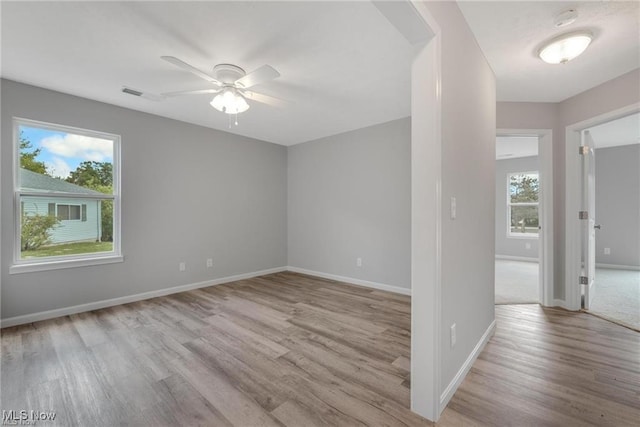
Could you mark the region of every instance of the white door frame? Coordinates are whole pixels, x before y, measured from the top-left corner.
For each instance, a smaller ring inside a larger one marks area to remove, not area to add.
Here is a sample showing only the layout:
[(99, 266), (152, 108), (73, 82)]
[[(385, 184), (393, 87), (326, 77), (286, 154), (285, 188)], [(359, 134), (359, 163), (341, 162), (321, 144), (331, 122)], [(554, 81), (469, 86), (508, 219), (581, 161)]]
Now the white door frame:
[(412, 92), (411, 107), (412, 120), (411, 127), (411, 285), (412, 291), (411, 320), (411, 410), (432, 421), (437, 421), (443, 409), (441, 402), (440, 355), (441, 344), (440, 335), (441, 311), (441, 178), (441, 35), (439, 26), (422, 1), (404, 0), (395, 2), (373, 1), (375, 5), (398, 30), (416, 49), (411, 71)]
[(496, 134), (500, 136), (538, 136), (538, 148), (540, 191), (539, 219), (542, 227), (539, 234), (539, 258), (540, 268), (538, 302), (544, 306), (554, 306), (554, 300), (554, 252), (553, 198), (553, 156), (552, 129), (497, 129)]
[(640, 111), (640, 103), (636, 103), (584, 120), (566, 127), (565, 146), (565, 257), (565, 294), (564, 307), (570, 310), (581, 310), (581, 288), (579, 284), (579, 279), (581, 268), (581, 244), (582, 236), (578, 214), (581, 207), (581, 159), (578, 152), (581, 141), (581, 132), (585, 129), (623, 117)]

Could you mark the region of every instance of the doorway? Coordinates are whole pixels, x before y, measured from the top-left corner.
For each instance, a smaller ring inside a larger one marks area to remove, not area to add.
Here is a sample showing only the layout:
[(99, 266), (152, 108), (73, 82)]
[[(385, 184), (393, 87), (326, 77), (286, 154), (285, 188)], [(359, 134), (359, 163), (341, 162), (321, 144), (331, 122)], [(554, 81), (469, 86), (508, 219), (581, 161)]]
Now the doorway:
[[(594, 214), (594, 225), (601, 225), (600, 231), (596, 229), (594, 248), (588, 258), (583, 255), (583, 242), (587, 242), (584, 220), (580, 219), (584, 204), (583, 197), (583, 160), (581, 153), (583, 131), (589, 130), (595, 143), (594, 157), (603, 159), (602, 154), (598, 152), (597, 140), (602, 138), (597, 135), (596, 129), (600, 125), (611, 123), (640, 113), (640, 103), (635, 103), (628, 106), (567, 126), (566, 131), (565, 163), (566, 167), (565, 208), (565, 258), (566, 262), (565, 275), (566, 290), (565, 299), (562, 305), (571, 310), (581, 310), (586, 287), (591, 283), (591, 279), (581, 277), (583, 272), (589, 270), (589, 266), (585, 266), (585, 262), (595, 265), (595, 273), (592, 288), (596, 292), (586, 297), (592, 297), (589, 305), (596, 304), (606, 287), (615, 282), (605, 273), (617, 273), (610, 270), (620, 270), (630, 272), (628, 277), (623, 280), (635, 289), (640, 286), (635, 265), (640, 265), (640, 260), (634, 253), (635, 248), (640, 246), (640, 230), (633, 231), (640, 213), (637, 209), (634, 213), (632, 208), (620, 208), (613, 210), (618, 213), (630, 213), (635, 215), (635, 221), (607, 220), (607, 225), (599, 223), (597, 205)], [(613, 222), (624, 222), (624, 235), (630, 238), (632, 251), (619, 245), (622, 239), (606, 240), (602, 230), (613, 231), (619, 224), (612, 226)], [(624, 264), (610, 264), (613, 253), (624, 254), (630, 257), (625, 263), (632, 263), (624, 268), (610, 268)], [(622, 182), (631, 186), (627, 194), (637, 194), (640, 184), (632, 177), (627, 177), (621, 181), (618, 177), (618, 188)], [(640, 290), (630, 292), (623, 303), (636, 302), (640, 299)], [(601, 316), (628, 326), (633, 327), (626, 321), (613, 319), (610, 314)], [(626, 313), (640, 314), (634, 307)], [(609, 196), (618, 192), (617, 188), (608, 192)], [(608, 202), (612, 204), (621, 203), (617, 197), (618, 202)], [(624, 304), (614, 302), (611, 306)], [(594, 167), (599, 167), (597, 158)], [(638, 134), (634, 138), (637, 143)], [(631, 157), (624, 156), (627, 161)], [(634, 130), (638, 131), (637, 123)], [(598, 282), (604, 282), (599, 287)], [(609, 262), (602, 262), (603, 258)], [(598, 263), (597, 256), (601, 257)]]
[(553, 260), (552, 175), (551, 130), (514, 130), (498, 129), (496, 141), (496, 165), (495, 248), (495, 304), (515, 304), (538, 303), (544, 305), (552, 305), (553, 275)]
[(635, 113), (582, 130), (582, 210), (582, 252), (581, 277), (583, 284), (581, 291), (581, 307), (592, 313), (640, 331), (640, 113)]
[(523, 304), (540, 302), (539, 217), (539, 158), (538, 153), (539, 137), (535, 135), (498, 135), (496, 139), (496, 158), (495, 259), (495, 304)]

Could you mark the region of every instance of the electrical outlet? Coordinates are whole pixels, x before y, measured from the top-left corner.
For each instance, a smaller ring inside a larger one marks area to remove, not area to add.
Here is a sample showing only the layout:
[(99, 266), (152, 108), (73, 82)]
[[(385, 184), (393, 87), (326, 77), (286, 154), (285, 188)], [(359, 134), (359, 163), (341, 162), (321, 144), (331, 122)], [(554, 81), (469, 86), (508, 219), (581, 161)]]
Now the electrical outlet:
[(186, 269), (186, 263), (184, 262), (180, 262), (179, 265), (179, 270), (180, 272), (184, 272)]
[(208, 268), (212, 268), (213, 266), (213, 260), (212, 258), (208, 258), (206, 261), (206, 267)]
[(356, 266), (358, 267), (362, 267), (362, 258), (358, 257), (356, 260)]
[(610, 255), (611, 253), (611, 248), (604, 248), (604, 255)]
[(456, 332), (456, 323), (453, 323), (450, 328), (450, 335), (451, 347), (453, 348), (456, 344), (457, 339)]

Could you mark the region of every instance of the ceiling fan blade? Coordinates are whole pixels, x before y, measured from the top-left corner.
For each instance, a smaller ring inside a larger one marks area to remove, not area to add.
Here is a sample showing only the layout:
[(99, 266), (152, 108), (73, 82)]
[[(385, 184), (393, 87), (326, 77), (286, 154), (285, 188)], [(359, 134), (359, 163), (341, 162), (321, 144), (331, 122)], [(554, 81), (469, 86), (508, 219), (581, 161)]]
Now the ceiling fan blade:
[(162, 94), (160, 95), (139, 90), (135, 89), (126, 86), (122, 86), (121, 92), (131, 95), (154, 101), (161, 101), (165, 98)]
[(263, 103), (271, 106), (280, 107), (285, 107), (290, 103), (285, 100), (267, 95), (260, 93), (249, 91), (243, 91), (241, 92), (247, 99)]
[(276, 78), (280, 76), (279, 72), (272, 67), (268, 65), (263, 65), (263, 66), (239, 79), (233, 83), (243, 88), (248, 88)]
[(211, 76), (194, 67), (175, 57), (171, 56), (161, 56), (161, 60), (162, 59), (176, 66), (197, 76), (213, 84), (218, 86), (222, 86), (221, 83)]
[(214, 94), (220, 92), (220, 90), (218, 89), (200, 89), (202, 90), (180, 91), (162, 93), (161, 95), (165, 97), (174, 97), (186, 95), (193, 95), (210, 94)]

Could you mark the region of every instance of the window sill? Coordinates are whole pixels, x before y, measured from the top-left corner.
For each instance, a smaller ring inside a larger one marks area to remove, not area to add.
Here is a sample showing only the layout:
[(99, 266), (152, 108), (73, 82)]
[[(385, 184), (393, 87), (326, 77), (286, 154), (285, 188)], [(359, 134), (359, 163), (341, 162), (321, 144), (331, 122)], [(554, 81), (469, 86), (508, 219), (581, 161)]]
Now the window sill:
[(10, 267), (9, 274), (18, 274), (53, 270), (91, 266), (124, 262), (124, 257), (121, 255), (110, 255), (108, 256), (59, 260), (53, 260), (34, 263), (15, 264)]
[(534, 240), (538, 240), (539, 238), (539, 234), (534, 235), (528, 234), (508, 234), (507, 237), (509, 239), (519, 239)]

